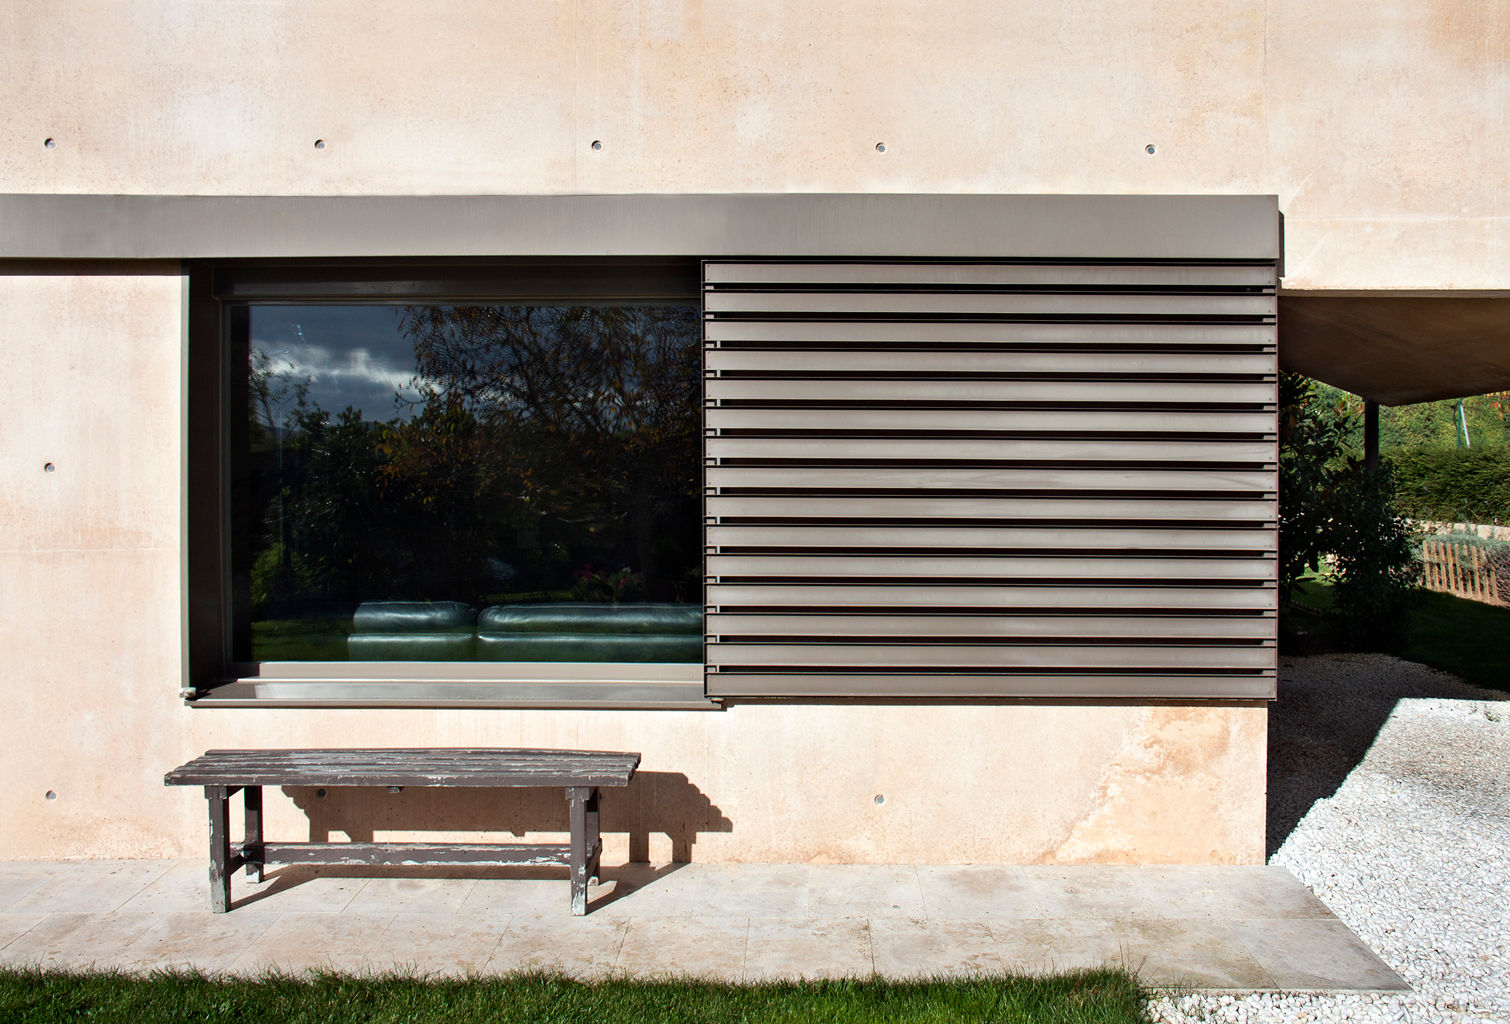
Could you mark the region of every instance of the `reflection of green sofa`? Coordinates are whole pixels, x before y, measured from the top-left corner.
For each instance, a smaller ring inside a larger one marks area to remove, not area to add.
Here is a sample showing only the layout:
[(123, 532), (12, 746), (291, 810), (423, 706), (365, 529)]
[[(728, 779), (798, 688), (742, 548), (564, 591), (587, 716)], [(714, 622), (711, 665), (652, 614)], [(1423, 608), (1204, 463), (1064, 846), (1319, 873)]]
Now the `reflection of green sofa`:
[(489, 607), (478, 616), (477, 659), (492, 661), (679, 662), (702, 661), (702, 608), (696, 605), (559, 603)]
[(380, 601), (363, 603), (356, 611), (353, 621), (353, 632), (348, 638), (348, 653), (351, 660), (465, 661), (475, 659), (477, 612), (472, 606), (459, 602), (422, 602)]
[(478, 614), (471, 606), (457, 602), (364, 602), (356, 611), (348, 647), (351, 660), (618, 662), (701, 662), (703, 634), (702, 606), (670, 604), (605, 604), (569, 603), (493, 606)]

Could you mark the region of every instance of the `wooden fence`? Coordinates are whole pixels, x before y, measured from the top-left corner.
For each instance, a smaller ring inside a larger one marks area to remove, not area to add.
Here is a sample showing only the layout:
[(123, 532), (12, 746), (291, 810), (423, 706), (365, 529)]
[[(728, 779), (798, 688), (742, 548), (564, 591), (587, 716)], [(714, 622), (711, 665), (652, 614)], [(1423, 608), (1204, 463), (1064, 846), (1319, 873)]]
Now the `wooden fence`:
[(1474, 545), (1460, 545), (1440, 540), (1427, 540), (1422, 544), (1423, 585), (1428, 589), (1488, 604), (1510, 606), (1510, 578), (1502, 579), (1510, 570), (1504, 561), (1492, 557), (1492, 552)]

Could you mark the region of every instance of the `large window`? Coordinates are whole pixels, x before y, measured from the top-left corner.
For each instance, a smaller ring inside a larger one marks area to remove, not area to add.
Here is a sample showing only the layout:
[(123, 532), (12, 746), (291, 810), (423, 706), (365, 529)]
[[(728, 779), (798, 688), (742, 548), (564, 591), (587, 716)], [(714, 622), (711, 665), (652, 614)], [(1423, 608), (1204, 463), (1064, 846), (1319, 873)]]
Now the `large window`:
[[(552, 664), (589, 681), (611, 666), (640, 666), (636, 679), (653, 679), (655, 665), (700, 667), (703, 649), (701, 459), (701, 337), (694, 268), (579, 263), (542, 267), (505, 264), (462, 268), (214, 268), (199, 276), (214, 293), (215, 339), (195, 338), (195, 353), (213, 346), (218, 356), (223, 483), (220, 658), (222, 679), (277, 676), (482, 679), (536, 678)], [(195, 635), (201, 649), (214, 643), (202, 626)]]

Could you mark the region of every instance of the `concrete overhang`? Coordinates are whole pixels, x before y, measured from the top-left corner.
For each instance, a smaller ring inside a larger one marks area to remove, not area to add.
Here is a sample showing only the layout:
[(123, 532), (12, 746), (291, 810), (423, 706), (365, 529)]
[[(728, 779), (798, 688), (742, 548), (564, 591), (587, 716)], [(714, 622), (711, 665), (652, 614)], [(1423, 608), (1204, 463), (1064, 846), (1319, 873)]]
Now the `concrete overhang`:
[(1278, 329), (1280, 366), (1284, 371), (1299, 372), (1384, 405), (1399, 405), (1510, 389), (1510, 292), (1282, 292), (1279, 296)]

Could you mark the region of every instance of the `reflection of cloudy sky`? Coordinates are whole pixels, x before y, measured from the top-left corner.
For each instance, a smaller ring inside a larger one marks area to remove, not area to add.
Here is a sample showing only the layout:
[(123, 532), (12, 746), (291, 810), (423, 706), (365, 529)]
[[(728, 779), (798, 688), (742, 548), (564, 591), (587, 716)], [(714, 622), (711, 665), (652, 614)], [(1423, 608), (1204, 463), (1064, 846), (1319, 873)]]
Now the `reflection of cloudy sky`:
[(299, 306), (252, 305), (249, 312), (251, 349), (266, 353), (274, 372), (308, 382), (310, 403), (334, 414), (351, 405), (361, 411), (364, 420), (375, 421), (410, 418), (407, 400), (415, 396), (409, 384), (416, 372), (413, 345), (400, 334), (398, 308), (390, 306), (303, 305)]

